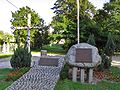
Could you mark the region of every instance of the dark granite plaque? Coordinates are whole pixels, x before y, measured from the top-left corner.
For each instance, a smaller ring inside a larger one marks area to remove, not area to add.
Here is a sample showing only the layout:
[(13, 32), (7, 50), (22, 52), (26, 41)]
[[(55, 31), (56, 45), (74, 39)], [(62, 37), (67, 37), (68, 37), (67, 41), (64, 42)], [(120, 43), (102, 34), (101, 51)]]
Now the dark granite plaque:
[(86, 48), (77, 48), (76, 51), (76, 63), (92, 63), (92, 49)]
[(58, 66), (58, 59), (60, 58), (47, 57), (41, 57), (39, 61), (39, 65), (44, 66)]

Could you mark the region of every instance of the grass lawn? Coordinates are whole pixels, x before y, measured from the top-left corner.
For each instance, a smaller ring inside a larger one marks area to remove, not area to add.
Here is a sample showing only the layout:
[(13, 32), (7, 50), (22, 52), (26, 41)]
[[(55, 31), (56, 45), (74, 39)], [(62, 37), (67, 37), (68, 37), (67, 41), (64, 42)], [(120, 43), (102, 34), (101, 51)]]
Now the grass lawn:
[(43, 49), (47, 50), (49, 54), (56, 54), (63, 55), (67, 52), (62, 48), (62, 46), (58, 44), (52, 44), (54, 45), (49, 46), (51, 45), (47, 45), (43, 46)]
[(31, 68), (22, 68), (18, 70), (8, 69), (10, 68), (6, 68), (4, 69), (0, 69), (0, 90), (5, 90), (5, 88), (6, 88), (12, 84), (13, 82), (19, 78), (29, 70)]
[(96, 84), (97, 85), (87, 84), (82, 84), (78, 82), (73, 82), (70, 80), (64, 79), (66, 80), (60, 80), (55, 87), (55, 89), (53, 90), (120, 90), (120, 82), (115, 83), (107, 81), (102, 81)]
[[(47, 50), (47, 53), (50, 54), (61, 55), (65, 55), (66, 53), (66, 52), (62, 47), (61, 45), (57, 44), (52, 44), (54, 45), (49, 46), (51, 45), (44, 45), (42, 48), (42, 50)], [(40, 54), (40, 49), (35, 49), (37, 50), (32, 50), (32, 54)]]
[(58, 81), (56, 85), (54, 90), (120, 90), (120, 68), (115, 67), (111, 67), (109, 71), (107, 71), (107, 78), (105, 78), (105, 79), (101, 81), (96, 84), (91, 84), (83, 83), (83, 84), (79, 82), (72, 82), (72, 81), (67, 79), (61, 80)]
[(6, 81), (6, 80), (8, 73), (9, 73), (13, 70), (11, 69), (6, 69), (8, 68), (4, 69), (0, 69), (0, 90), (3, 90), (10, 85), (13, 81)]
[(0, 53), (0, 58), (4, 58), (9, 57), (13, 55), (13, 53), (8, 54)]

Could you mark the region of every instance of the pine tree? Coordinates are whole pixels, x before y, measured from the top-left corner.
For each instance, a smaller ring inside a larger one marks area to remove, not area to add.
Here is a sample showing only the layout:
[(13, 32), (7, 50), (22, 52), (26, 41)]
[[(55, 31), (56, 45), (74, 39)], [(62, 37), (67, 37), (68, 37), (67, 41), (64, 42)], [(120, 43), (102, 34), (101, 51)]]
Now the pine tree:
[(112, 59), (112, 55), (114, 54), (115, 46), (116, 46), (114, 42), (114, 40), (111, 33), (108, 34), (108, 38), (105, 48), (105, 54), (110, 57), (108, 59), (108, 60), (104, 62), (106, 62), (105, 65), (106, 68), (109, 69), (111, 65)]
[(87, 43), (90, 44), (94, 46), (96, 45), (95, 41), (94, 34), (90, 34), (88, 39)]
[(108, 38), (105, 48), (105, 54), (109, 56), (112, 56), (114, 52), (115, 48), (116, 44), (115, 46), (114, 40), (111, 33), (108, 34)]

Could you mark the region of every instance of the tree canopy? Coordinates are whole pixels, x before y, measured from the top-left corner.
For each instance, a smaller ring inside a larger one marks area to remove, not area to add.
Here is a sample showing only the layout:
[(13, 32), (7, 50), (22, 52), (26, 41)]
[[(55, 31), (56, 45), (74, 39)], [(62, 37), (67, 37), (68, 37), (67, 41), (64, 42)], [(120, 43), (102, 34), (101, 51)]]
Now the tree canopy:
[[(30, 12), (31, 16), (31, 26), (32, 28), (29, 30), (31, 31), (30, 34), (31, 32), (30, 39), (31, 43), (31, 47), (36, 47), (34, 46), (39, 47), (40, 47), (41, 43), (40, 41), (36, 41), (40, 39), (41, 41), (41, 33), (43, 38), (45, 34), (44, 33), (48, 32), (48, 28), (50, 27), (46, 26), (44, 20), (37, 14), (39, 13), (37, 13), (32, 9), (27, 6), (25, 7), (23, 7), (18, 10), (14, 12), (12, 12), (12, 17), (11, 22), (12, 26), (17, 27), (23, 27), (27, 26), (27, 23), (28, 17), (27, 17)], [(16, 41), (17, 43), (21, 43), (19, 42), (25, 43), (26, 41), (27, 30), (23, 29), (21, 30), (17, 30), (17, 28), (14, 32), (14, 37), (15, 35)], [(38, 29), (33, 27), (40, 27)], [(35, 44), (37, 43), (39, 42), (39, 44)], [(48, 39), (46, 38), (45, 38), (46, 40)], [(42, 33), (39, 32), (41, 31)], [(39, 46), (36, 46), (37, 45)]]
[[(106, 45), (109, 33), (113, 34), (112, 35), (112, 37), (117, 45), (117, 46), (116, 50), (120, 50), (120, 40), (119, 42), (120, 34), (120, 28), (119, 30), (120, 24), (120, 0), (110, 0), (110, 2), (105, 4), (104, 5), (103, 9), (95, 10), (95, 7), (87, 0), (79, 0), (80, 4), (80, 24), (79, 22), (80, 28), (80, 42), (87, 42), (89, 35), (90, 35), (94, 34), (96, 45), (99, 49), (103, 49), (105, 46)], [(54, 29), (54, 33), (53, 38), (54, 36), (57, 40), (64, 39), (65, 39), (65, 43), (64, 46), (65, 48), (69, 48), (72, 45), (76, 43), (77, 43), (77, 5), (75, 0), (57, 0), (55, 3), (53, 8), (55, 15), (51, 24), (51, 25)]]
[(1, 45), (5, 42), (9, 43), (12, 38), (13, 40), (13, 35), (9, 34), (10, 33), (5, 33), (2, 31), (0, 31), (0, 45)]
[[(77, 5), (75, 0), (57, 0), (54, 5), (55, 6), (51, 9), (53, 9), (55, 14), (57, 15), (53, 17), (53, 20), (51, 24), (55, 31), (54, 30), (54, 34), (53, 36), (57, 34), (58, 40), (62, 39), (61, 38), (65, 39), (65, 43), (64, 47), (67, 48), (68, 48), (73, 44), (77, 42), (77, 23), (76, 25), (77, 19)], [(86, 41), (87, 41), (88, 38), (85, 37), (85, 35), (89, 35), (88, 31), (89, 32), (91, 32), (91, 27), (92, 29), (91, 25), (94, 26), (94, 21), (92, 21), (92, 14), (95, 14), (96, 12), (94, 6), (87, 0), (80, 0), (80, 37), (81, 42)], [(86, 29), (88, 30), (85, 30)]]

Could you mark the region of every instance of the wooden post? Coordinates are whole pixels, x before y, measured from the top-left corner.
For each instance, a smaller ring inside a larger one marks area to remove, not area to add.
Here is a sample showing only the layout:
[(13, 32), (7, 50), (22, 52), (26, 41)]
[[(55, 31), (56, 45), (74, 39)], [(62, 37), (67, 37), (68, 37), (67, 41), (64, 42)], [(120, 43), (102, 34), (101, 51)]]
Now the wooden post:
[(27, 42), (26, 40), (27, 44), (28, 52), (30, 52), (30, 32), (31, 20), (31, 14), (28, 14), (28, 21), (27, 34)]
[(38, 29), (42, 27), (31, 27), (31, 14), (29, 13), (27, 17), (28, 17), (27, 23), (27, 27), (12, 27), (14, 30), (14, 28), (19, 30), (23, 29), (27, 29), (27, 35), (26, 44), (28, 45), (26, 45), (28, 49), (28, 52), (30, 52), (30, 30), (31, 28), (35, 28)]

